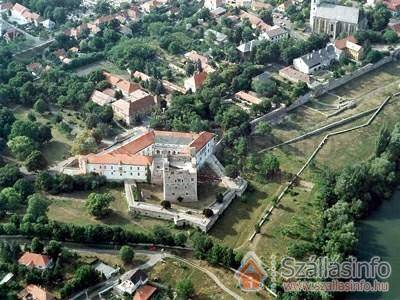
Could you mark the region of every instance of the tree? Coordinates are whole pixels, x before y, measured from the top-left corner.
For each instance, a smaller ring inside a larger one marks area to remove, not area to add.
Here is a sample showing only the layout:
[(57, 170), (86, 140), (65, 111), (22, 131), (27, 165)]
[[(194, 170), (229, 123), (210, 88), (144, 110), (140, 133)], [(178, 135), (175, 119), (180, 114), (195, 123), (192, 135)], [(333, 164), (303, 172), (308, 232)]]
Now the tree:
[(389, 144), (391, 138), (391, 134), (389, 130), (386, 125), (383, 125), (380, 129), (378, 136), (376, 140), (375, 151), (375, 155), (378, 157), (384, 152)]
[(22, 200), (26, 200), (28, 196), (32, 195), (35, 191), (34, 186), (32, 182), (24, 178), (20, 178), (22, 179), (18, 179), (13, 186), (16, 191), (21, 195)]
[(54, 240), (50, 240), (45, 249), (46, 254), (54, 259), (57, 258), (62, 251), (62, 246), (60, 242)]
[(114, 201), (114, 197), (109, 193), (99, 194), (101, 193), (91, 193), (88, 197), (88, 198), (85, 205), (89, 213), (94, 216), (98, 218), (100, 218), (106, 216), (108, 212), (108, 208), (111, 202)]
[(17, 167), (13, 165), (8, 164), (3, 167), (0, 168), (0, 188), (14, 185), (14, 184), (18, 179), (22, 177), (22, 175)]
[(44, 169), (47, 165), (47, 163), (46, 159), (40, 151), (36, 150), (29, 154), (25, 161), (25, 165), (28, 171), (33, 171), (40, 170)]
[(17, 136), (13, 138), (7, 143), (7, 145), (18, 160), (25, 160), (28, 156), (29, 155), (36, 150), (38, 149), (32, 140), (32, 139), (26, 136)]
[(185, 246), (187, 239), (187, 235), (181, 232), (179, 233), (177, 233), (174, 238), (175, 242), (175, 243), (177, 246), (181, 246), (181, 247)]
[(216, 197), (216, 201), (219, 203), (222, 203), (224, 199), (224, 197), (222, 193), (218, 193)]
[[(11, 128), (16, 119), (15, 118), (12, 112), (7, 108), (0, 106), (0, 137), (5, 138), (10, 134)], [(1, 95), (1, 90), (0, 93), (0, 99), (2, 98)], [(1, 57), (0, 59), (1, 61)]]
[(277, 85), (275, 81), (269, 79), (267, 80), (254, 80), (252, 84), (253, 88), (258, 94), (263, 96), (270, 97), (276, 93), (277, 89)]
[(35, 111), (39, 113), (43, 113), (48, 110), (48, 106), (46, 102), (44, 100), (40, 98), (41, 99), (39, 99), (35, 102), (33, 107)]
[(71, 150), (73, 154), (86, 154), (97, 151), (97, 144), (96, 140), (93, 135), (93, 131), (89, 130), (85, 130), (78, 135), (74, 141), (74, 143)]
[(378, 61), (383, 58), (383, 54), (380, 52), (376, 50), (372, 50), (370, 51), (369, 51), (366, 57), (366, 61), (369, 63), (374, 63)]
[(32, 252), (37, 253), (41, 253), (43, 250), (44, 245), (43, 244), (39, 239), (40, 238), (34, 237), (31, 242), (30, 249)]
[(7, 188), (2, 189), (0, 193), (0, 208), (6, 209), (9, 210), (15, 210), (21, 202), (21, 196), (15, 189), (11, 187), (7, 187)]
[(122, 246), (119, 252), (119, 255), (124, 264), (126, 264), (131, 263), (134, 257), (134, 251), (132, 247), (125, 245), (123, 246)]
[(367, 15), (368, 21), (368, 23), (372, 30), (379, 31), (384, 30), (389, 22), (389, 21), (391, 17), (391, 13), (387, 6), (381, 3), (378, 3), (375, 7), (370, 10)]
[(259, 14), (260, 17), (266, 24), (270, 25), (274, 25), (273, 22), (272, 12), (271, 10), (263, 9)]
[(34, 194), (28, 197), (28, 206), (26, 211), (26, 215), (27, 214), (31, 215), (34, 220), (38, 220), (37, 219), (42, 216), (45, 216), (48, 210), (49, 203), (46, 198), (45, 198), (38, 194)]
[(384, 34), (383, 35), (384, 40), (388, 43), (393, 44), (397, 42), (399, 38), (397, 34), (394, 30), (385, 30)]
[(171, 204), (170, 201), (164, 200), (162, 201), (161, 202), (161, 206), (165, 209), (169, 209), (171, 208)]
[(272, 129), (269, 123), (264, 121), (261, 121), (260, 123), (259, 121), (255, 127), (255, 132), (257, 135), (261, 135), (263, 136), (268, 135), (270, 134)]
[(195, 291), (194, 288), (192, 281), (188, 278), (185, 278), (183, 279), (177, 283), (176, 288), (178, 299), (187, 299), (193, 296)]
[(278, 172), (280, 167), (279, 161), (278, 161), (277, 157), (272, 154), (268, 153), (263, 157), (263, 158), (260, 165), (260, 171), (268, 177), (272, 176)]
[(53, 12), (53, 19), (56, 23), (61, 24), (66, 21), (66, 13), (64, 8), (62, 7), (56, 7)]

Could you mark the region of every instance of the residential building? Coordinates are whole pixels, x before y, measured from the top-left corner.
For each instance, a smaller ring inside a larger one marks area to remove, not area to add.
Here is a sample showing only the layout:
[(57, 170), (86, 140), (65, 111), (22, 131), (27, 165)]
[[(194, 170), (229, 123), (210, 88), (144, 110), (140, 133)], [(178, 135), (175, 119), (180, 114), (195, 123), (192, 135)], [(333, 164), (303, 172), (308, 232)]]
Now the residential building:
[(240, 91), (236, 93), (235, 94), (235, 98), (241, 101), (243, 101), (250, 105), (255, 104), (259, 104), (263, 101), (261, 99), (257, 97), (245, 92), (246, 91)]
[(30, 252), (26, 252), (19, 258), (18, 262), (20, 265), (24, 265), (28, 267), (35, 268), (42, 270), (44, 270), (51, 266), (52, 262), (51, 258), (45, 255)]
[(135, 71), (132, 76), (135, 78), (140, 79), (142, 81), (148, 81), (152, 78), (150, 76), (144, 73), (139, 71)]
[(41, 22), (41, 23), (43, 26), (44, 27), (49, 30), (50, 30), (54, 29), (55, 25), (55, 22), (54, 22), (49, 19), (47, 19)]
[(256, 11), (265, 9), (268, 10), (272, 10), (273, 8), (273, 6), (271, 4), (260, 1), (255, 1), (253, 0), (251, 4), (251, 8)]
[(114, 268), (100, 261), (96, 260), (92, 265), (93, 268), (101, 274), (107, 279), (109, 279), (113, 276), (119, 272), (119, 268)]
[(328, 44), (326, 47), (321, 49), (302, 56), (293, 60), (293, 66), (298, 70), (306, 74), (312, 74), (317, 71), (326, 68), (331, 65), (331, 63), (338, 57), (335, 51), (335, 47), (331, 44)]
[(244, 43), (238, 46), (237, 49), (241, 54), (242, 56), (246, 56), (251, 54), (251, 53), (260, 42), (259, 40), (251, 40), (251, 41)]
[(276, 42), (289, 37), (289, 32), (283, 28), (277, 25), (273, 26), (269, 29), (261, 33), (259, 37), (260, 40), (265, 40), (265, 39), (272, 42)]
[(252, 26), (253, 29), (259, 29), (263, 31), (271, 28), (271, 26), (265, 23), (262, 19), (255, 15), (242, 10), (239, 16), (242, 21), (247, 20), (249, 21)]
[(227, 11), (224, 7), (219, 7), (215, 9), (211, 11), (210, 10), (210, 15), (214, 17), (215, 18), (219, 18), (224, 15)]
[(10, 13), (11, 11), (11, 17), (18, 23), (22, 25), (28, 23), (32, 23), (36, 26), (38, 26), (42, 20), (41, 16), (36, 13), (31, 12), (31, 10), (22, 5), (18, 3), (17, 3), (11, 8)]
[(17, 29), (13, 27), (8, 29), (7, 29), (3, 36), (3, 37), (7, 43), (8, 43), (16, 39), (17, 37), (22, 36), (22, 33)]
[(0, 3), (0, 12), (6, 12), (12, 9), (13, 5), (13, 3), (9, 2), (2, 2), (4, 3)]
[(363, 48), (361, 45), (357, 44), (357, 39), (353, 36), (349, 36), (345, 38), (340, 40), (336, 40), (335, 43), (336, 53), (340, 56), (342, 53), (347, 57), (354, 60), (360, 60), (363, 58), (364, 54)]
[(205, 0), (204, 3), (204, 7), (210, 10), (211, 11), (216, 9), (225, 5), (225, 1), (223, 0)]
[(133, 300), (146, 300), (151, 299), (152, 296), (156, 293), (157, 289), (157, 288), (151, 285), (145, 284), (147, 285), (143, 285), (137, 289), (133, 298)]
[(295, 69), (291, 66), (289, 66), (279, 70), (279, 75), (284, 78), (287, 79), (292, 82), (296, 83), (300, 82), (304, 82), (308, 85), (312, 84), (311, 83), (311, 80), (309, 75), (299, 71)]
[(400, 0), (383, 0), (382, 3), (386, 5), (389, 10), (391, 10), (394, 15), (398, 15), (400, 10)]
[(221, 44), (225, 43), (227, 39), (227, 35), (224, 34), (217, 31), (211, 29), (207, 29), (204, 34), (206, 38), (207, 37), (212, 37), (213, 41), (214, 39), (215, 44)]
[(103, 175), (110, 180), (134, 180), (140, 182), (145, 182), (150, 180), (153, 184), (163, 184), (164, 200), (173, 201), (197, 201), (197, 170), (202, 167), (209, 156), (213, 153), (215, 144), (214, 135), (208, 132), (192, 133), (161, 131), (157, 131), (151, 130), (139, 136), (136, 136), (103, 151), (98, 154), (91, 154), (79, 157), (79, 166), (83, 173), (97, 173)]
[(18, 293), (17, 298), (23, 300), (53, 300), (57, 299), (51, 294), (49, 293), (44, 289), (39, 287), (39, 286), (32, 284), (27, 285), (23, 290)]
[(290, 5), (293, 5), (293, 2), (290, 0), (286, 0), (288, 1), (285, 1), (279, 5), (277, 6), (277, 10), (282, 13), (286, 12), (286, 11)]
[(122, 120), (129, 125), (133, 124), (136, 119), (145, 115), (149, 113), (153, 110), (156, 105), (155, 98), (151, 95), (143, 90), (139, 89), (129, 94), (129, 97), (124, 99), (120, 99), (112, 103), (112, 108), (114, 113), (114, 117)]
[(146, 273), (139, 269), (136, 269), (129, 271), (122, 275), (121, 275), (120, 279), (121, 283), (114, 287), (114, 289), (116, 293), (122, 296), (126, 294), (131, 295), (141, 286), (147, 283), (148, 281), (148, 277)]
[(311, 0), (310, 21), (310, 26), (313, 32), (320, 33), (326, 33), (332, 38), (337, 38), (342, 33), (352, 34), (358, 30), (365, 28), (366, 24), (366, 18), (361, 17), (359, 8), (337, 5), (329, 0)]
[(245, 8), (251, 7), (252, 1), (253, 0), (226, 0), (226, 4), (229, 6), (238, 7), (238, 8), (243, 7), (247, 7)]
[(184, 86), (186, 90), (187, 91), (191, 91), (194, 93), (200, 88), (204, 85), (203, 84), (207, 77), (207, 73), (204, 71), (200, 71), (202, 72), (197, 72), (192, 76), (188, 78), (184, 81)]
[(397, 34), (400, 38), (400, 23), (391, 23), (393, 24), (389, 24), (388, 26), (397, 33)]
[(26, 66), (27, 71), (31, 73), (33, 76), (38, 77), (42, 73), (43, 69), (43, 68), (42, 64), (38, 63), (31, 63)]
[(135, 92), (135, 91), (140, 89), (140, 85), (136, 83), (126, 80), (110, 73), (105, 71), (103, 71), (103, 75), (105, 76), (105, 79), (114, 89), (119, 90), (123, 93), (124, 96), (128, 96)]
[(192, 50), (192, 51), (185, 53), (184, 55), (186, 59), (194, 63), (196, 63), (200, 62), (201, 67), (203, 70), (204, 71), (209, 74), (210, 73), (215, 72), (215, 69), (210, 65), (207, 63), (209, 62), (207, 57), (196, 52), (197, 51)]
[(115, 101), (116, 101), (116, 98), (108, 94), (98, 90), (95, 90), (92, 94), (90, 98), (91, 101), (101, 106), (109, 105), (110, 104)]

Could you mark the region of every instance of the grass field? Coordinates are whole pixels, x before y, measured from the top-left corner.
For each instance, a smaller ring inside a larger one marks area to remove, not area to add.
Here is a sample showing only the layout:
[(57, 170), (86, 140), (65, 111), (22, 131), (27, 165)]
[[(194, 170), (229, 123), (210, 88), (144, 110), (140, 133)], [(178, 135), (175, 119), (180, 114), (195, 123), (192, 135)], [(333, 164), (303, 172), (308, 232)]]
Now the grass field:
[(61, 195), (54, 197), (50, 196), (51, 202), (48, 214), (49, 218), (62, 222), (68, 223), (72, 223), (80, 225), (93, 224), (102, 224), (123, 226), (128, 229), (146, 231), (157, 225), (167, 226), (172, 228), (172, 224), (165, 221), (139, 216), (131, 216), (128, 211), (127, 203), (123, 192), (123, 188), (117, 188), (111, 189), (107, 188), (103, 188), (96, 192), (109, 192), (114, 196), (115, 200), (110, 204), (111, 212), (107, 217), (99, 220), (88, 214), (85, 208), (85, 201), (90, 192), (76, 192), (71, 194)]
[[(359, 100), (357, 107), (329, 119), (322, 114), (308, 107), (302, 107), (290, 113), (287, 121), (273, 127), (272, 136), (265, 138), (253, 138), (250, 144), (250, 149), (255, 152), (331, 122), (378, 106), (386, 97), (399, 89), (400, 63), (388, 65), (357, 80), (350, 83), (334, 93), (341, 96), (347, 94)], [(309, 229), (311, 238), (318, 229), (317, 227), (321, 212), (316, 201), (315, 192), (312, 188), (299, 186), (293, 188), (293, 192), (287, 194), (262, 228), (260, 233), (253, 242), (246, 245), (239, 250), (253, 250), (267, 262), (270, 255), (274, 254), (278, 256), (285, 255), (287, 248), (295, 239), (288, 236), (285, 228), (289, 228), (301, 219), (303, 225)], [(347, 165), (362, 161), (369, 158), (373, 153), (377, 134), (383, 124), (391, 126), (400, 119), (398, 113), (400, 109), (400, 98), (394, 98), (385, 107), (372, 124), (368, 127), (330, 138), (315, 159), (315, 165), (317, 169), (325, 165), (337, 170)], [(233, 204), (227, 212), (226, 219), (222, 218), (212, 230), (212, 234), (226, 243), (236, 247), (244, 242), (248, 233), (254, 230), (254, 223), (268, 204), (264, 205), (265, 199), (279, 191), (279, 185), (266, 184), (259, 188), (263, 193), (256, 192), (249, 208), (251, 213), (245, 209), (245, 205), (239, 201)], [(353, 127), (365, 123), (371, 114), (345, 125), (330, 130), (295, 143), (272, 150), (279, 160), (282, 172), (288, 174), (292, 174), (298, 171), (327, 133)], [(307, 168), (301, 178), (311, 183), (314, 181), (315, 169)], [(325, 100), (329, 103), (334, 97), (328, 95)]]
[(209, 299), (234, 299), (228, 294), (227, 294), (220, 288), (216, 284), (212, 279), (202, 272), (183, 263), (170, 258), (168, 258), (154, 266), (149, 272), (149, 276), (151, 280), (158, 282), (166, 286), (170, 286), (175, 289), (177, 283), (183, 279), (190, 279), (194, 286), (195, 292), (195, 296), (190, 299), (200, 299), (204, 300)]

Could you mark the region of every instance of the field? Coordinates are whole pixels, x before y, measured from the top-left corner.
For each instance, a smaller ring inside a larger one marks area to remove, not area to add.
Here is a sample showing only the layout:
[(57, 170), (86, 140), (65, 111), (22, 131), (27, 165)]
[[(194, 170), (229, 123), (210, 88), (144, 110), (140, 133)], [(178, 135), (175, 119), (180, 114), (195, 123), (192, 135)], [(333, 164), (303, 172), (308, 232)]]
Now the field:
[[(265, 184), (253, 184), (257, 187), (255, 193), (246, 201), (236, 200), (212, 230), (211, 234), (231, 246), (236, 247), (243, 252), (247, 250), (253, 250), (268, 263), (271, 254), (279, 256), (285, 255), (287, 248), (297, 237), (290, 237), (287, 233), (289, 229), (299, 225), (308, 229), (311, 241), (317, 229), (321, 214), (316, 198), (316, 192), (313, 186), (316, 170), (325, 165), (338, 170), (349, 164), (367, 159), (373, 154), (377, 134), (382, 125), (387, 124), (390, 128), (398, 119), (398, 112), (400, 108), (400, 100), (397, 96), (390, 101), (369, 127), (350, 132), (342, 135), (331, 137), (315, 158), (313, 167), (307, 168), (301, 176), (302, 181), (299, 186), (295, 186), (281, 201), (252, 243), (246, 242), (249, 236), (254, 229), (254, 224), (261, 216), (263, 211), (271, 206), (269, 199), (274, 195), (278, 194), (286, 182), (269, 182)], [(266, 148), (338, 120), (376, 107), (389, 95), (399, 90), (400, 76), (400, 63), (391, 63), (348, 84), (317, 100), (329, 104), (334, 104), (338, 99), (335, 95), (342, 97), (348, 97), (357, 101), (357, 107), (345, 111), (334, 117), (328, 118), (322, 113), (316, 109), (315, 103), (304, 106), (290, 113), (287, 119), (280, 124), (273, 126), (272, 134), (266, 138), (253, 137), (249, 147), (254, 153)], [(296, 173), (307, 160), (316, 147), (327, 133), (353, 127), (365, 123), (371, 115), (367, 115), (352, 122), (300, 141), (272, 150), (273, 154), (278, 157), (282, 172), (288, 175)]]
[(77, 192), (70, 194), (54, 196), (49, 196), (51, 203), (48, 214), (49, 218), (62, 222), (68, 223), (72, 223), (80, 225), (93, 224), (98, 224), (117, 225), (122, 226), (128, 229), (147, 231), (156, 225), (160, 225), (172, 227), (172, 224), (165, 221), (139, 216), (132, 216), (129, 214), (125, 196), (123, 192), (123, 188), (102, 188), (97, 192), (109, 192), (114, 196), (115, 200), (110, 204), (111, 212), (107, 217), (100, 220), (93, 217), (88, 214), (85, 208), (85, 201), (89, 193), (90, 192)]
[(120, 69), (112, 63), (106, 60), (100, 60), (102, 61), (95, 62), (91, 64), (83, 66), (79, 68), (74, 69), (74, 72), (80, 76), (85, 76), (92, 72), (92, 71), (101, 70), (106, 70), (111, 73), (118, 75), (125, 78), (129, 78), (129, 74), (125, 71)]

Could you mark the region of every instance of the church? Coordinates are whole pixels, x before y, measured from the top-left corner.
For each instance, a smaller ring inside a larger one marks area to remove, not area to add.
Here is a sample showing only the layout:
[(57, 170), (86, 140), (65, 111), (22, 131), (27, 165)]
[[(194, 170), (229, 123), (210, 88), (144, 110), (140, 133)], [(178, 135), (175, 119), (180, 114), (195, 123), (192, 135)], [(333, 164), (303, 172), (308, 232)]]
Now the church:
[(336, 3), (331, 1), (317, 0), (311, 0), (310, 25), (312, 32), (319, 33), (324, 33), (328, 34), (330, 38), (336, 39), (341, 33), (351, 34), (366, 27), (367, 19), (361, 15), (359, 8), (336, 5)]

